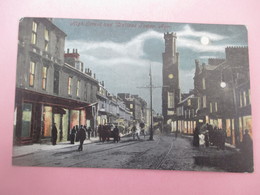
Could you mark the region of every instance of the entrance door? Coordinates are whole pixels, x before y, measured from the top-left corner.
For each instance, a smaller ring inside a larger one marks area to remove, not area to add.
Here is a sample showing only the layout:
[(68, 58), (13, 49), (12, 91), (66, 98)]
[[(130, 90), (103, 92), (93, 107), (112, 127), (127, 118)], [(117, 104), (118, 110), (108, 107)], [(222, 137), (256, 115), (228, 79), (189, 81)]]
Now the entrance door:
[(61, 114), (54, 114), (54, 123), (56, 123), (57, 133), (57, 142), (59, 142), (60, 141), (62, 136), (61, 128), (60, 124), (62, 123), (60, 123), (61, 119)]

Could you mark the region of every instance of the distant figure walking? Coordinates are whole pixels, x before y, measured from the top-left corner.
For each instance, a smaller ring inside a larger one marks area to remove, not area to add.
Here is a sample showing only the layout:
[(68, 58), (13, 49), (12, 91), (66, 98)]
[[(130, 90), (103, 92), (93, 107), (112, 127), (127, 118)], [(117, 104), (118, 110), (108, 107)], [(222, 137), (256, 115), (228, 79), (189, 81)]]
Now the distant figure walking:
[(52, 145), (56, 145), (57, 137), (57, 129), (55, 124), (57, 123), (54, 123), (52, 127)]
[(86, 132), (83, 127), (83, 125), (81, 125), (78, 132), (78, 138), (80, 142), (80, 144), (78, 148), (78, 151), (82, 151), (83, 149), (83, 145), (84, 141), (86, 138)]

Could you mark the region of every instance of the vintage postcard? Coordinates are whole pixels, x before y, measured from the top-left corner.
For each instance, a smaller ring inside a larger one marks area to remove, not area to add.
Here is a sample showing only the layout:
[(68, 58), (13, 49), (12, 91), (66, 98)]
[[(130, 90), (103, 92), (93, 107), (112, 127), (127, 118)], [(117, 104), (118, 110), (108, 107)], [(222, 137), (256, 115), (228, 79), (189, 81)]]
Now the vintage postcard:
[(180, 23), (70, 19), (49, 18), (22, 18), (19, 22), (16, 86), (13, 150), (13, 166), (107, 168), (132, 169), (145, 169), (232, 172), (253, 172), (253, 159), (252, 126), (247, 30), (243, 25), (198, 24)]

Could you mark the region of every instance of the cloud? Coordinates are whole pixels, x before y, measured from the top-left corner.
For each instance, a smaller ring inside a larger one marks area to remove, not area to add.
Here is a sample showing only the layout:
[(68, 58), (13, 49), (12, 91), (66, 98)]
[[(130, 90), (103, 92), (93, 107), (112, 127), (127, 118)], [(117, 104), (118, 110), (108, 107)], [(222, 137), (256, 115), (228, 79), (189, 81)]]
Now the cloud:
[(205, 31), (196, 31), (189, 26), (190, 25), (185, 25), (181, 31), (177, 32), (177, 35), (181, 37), (191, 37), (200, 38), (204, 36), (209, 38), (210, 40), (214, 41), (218, 41), (223, 40), (229, 38), (226, 36), (221, 35), (213, 33), (212, 33)]
[(123, 63), (127, 63), (133, 65), (140, 65), (149, 61), (147, 60), (141, 59), (146, 55), (143, 48), (146, 40), (153, 39), (159, 39), (163, 41), (163, 37), (162, 33), (150, 30), (133, 37), (130, 41), (126, 42), (118, 43), (109, 41), (97, 42), (88, 41), (80, 40), (71, 40), (73, 41), (68, 40), (66, 43), (66, 48), (77, 48), (81, 56), (88, 60), (98, 64), (109, 65), (118, 65)]
[[(176, 32), (178, 38), (177, 41), (177, 48), (184, 48), (189, 49), (196, 52), (219, 52), (223, 53), (224, 52), (224, 48), (228, 45), (220, 44), (216, 44), (217, 41), (220, 41), (228, 38), (228, 37), (221, 35), (204, 31), (196, 31), (189, 26), (190, 25), (185, 25), (182, 30)], [(210, 41), (208, 45), (203, 45), (200, 40), (203, 37), (207, 37), (209, 40)], [(215, 42), (215, 44), (212, 43)]]

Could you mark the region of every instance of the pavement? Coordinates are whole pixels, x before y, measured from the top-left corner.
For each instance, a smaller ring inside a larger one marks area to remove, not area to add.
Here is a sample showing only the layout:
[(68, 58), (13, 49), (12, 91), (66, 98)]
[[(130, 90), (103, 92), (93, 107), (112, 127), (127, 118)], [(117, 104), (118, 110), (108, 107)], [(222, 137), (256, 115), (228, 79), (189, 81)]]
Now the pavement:
[[(71, 144), (70, 141), (66, 141), (64, 142), (57, 142), (57, 144), (55, 145), (50, 144), (52, 143), (43, 143), (45, 144), (36, 143), (28, 145), (17, 146), (13, 146), (13, 153), (12, 157), (18, 157), (27, 155), (32, 154), (36, 152), (43, 151), (47, 151), (60, 149), (70, 147), (78, 146), (79, 144), (79, 142), (75, 142), (75, 144)], [(85, 139), (84, 144), (86, 144), (92, 143), (99, 140), (99, 137), (92, 137), (94, 138), (90, 138), (90, 140), (86, 140)]]

